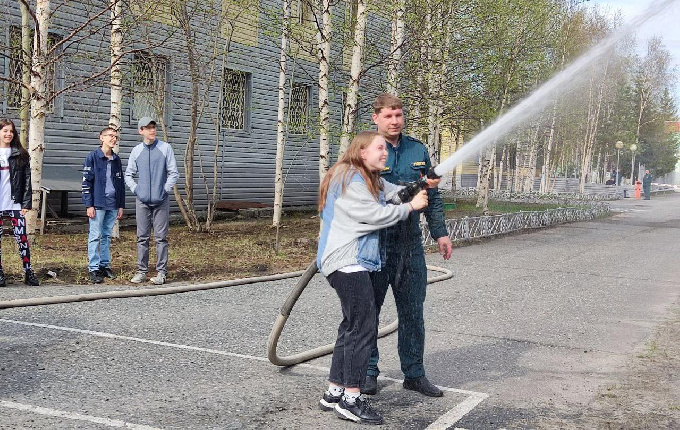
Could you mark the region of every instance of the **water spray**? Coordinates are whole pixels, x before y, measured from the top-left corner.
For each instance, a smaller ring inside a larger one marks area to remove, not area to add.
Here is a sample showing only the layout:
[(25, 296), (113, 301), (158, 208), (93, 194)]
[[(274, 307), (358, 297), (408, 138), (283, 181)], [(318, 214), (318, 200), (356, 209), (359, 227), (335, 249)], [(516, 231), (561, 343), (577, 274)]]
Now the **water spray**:
[(621, 38), (630, 32), (638, 28), (652, 18), (666, 10), (678, 0), (656, 0), (642, 13), (631, 20), (617, 31), (600, 42), (562, 71), (557, 74), (505, 114), (497, 118), (495, 122), (478, 134), (465, 145), (451, 156), (434, 168), (433, 177), (440, 177), (452, 170), (455, 166), (476, 156), (480, 151), (512, 131), (517, 124), (527, 119), (536, 113), (542, 111), (552, 103), (555, 90), (573, 80), (588, 67), (608, 53)]

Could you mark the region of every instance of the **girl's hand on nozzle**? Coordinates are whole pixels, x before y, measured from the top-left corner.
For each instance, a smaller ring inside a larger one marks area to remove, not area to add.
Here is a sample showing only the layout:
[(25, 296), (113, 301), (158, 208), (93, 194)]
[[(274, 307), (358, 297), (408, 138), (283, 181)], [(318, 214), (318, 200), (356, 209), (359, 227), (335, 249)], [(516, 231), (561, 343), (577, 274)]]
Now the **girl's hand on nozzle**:
[(427, 207), (428, 203), (428, 198), (427, 193), (425, 190), (421, 190), (411, 201), (410, 203), (414, 210), (419, 210), (424, 208)]

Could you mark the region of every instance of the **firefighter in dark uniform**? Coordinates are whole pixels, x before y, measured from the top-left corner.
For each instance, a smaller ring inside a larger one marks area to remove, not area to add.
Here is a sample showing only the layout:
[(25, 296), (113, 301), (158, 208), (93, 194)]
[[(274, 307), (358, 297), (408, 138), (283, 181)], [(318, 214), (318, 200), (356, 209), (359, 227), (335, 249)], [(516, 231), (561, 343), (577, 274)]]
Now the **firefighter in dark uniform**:
[[(399, 320), (398, 333), (398, 350), (402, 371), (405, 377), (403, 387), (429, 396), (438, 397), (444, 394), (426, 378), (423, 362), (425, 334), (423, 308), (426, 295), (427, 273), (419, 221), (420, 211), (413, 211), (409, 218), (384, 231), (387, 252), (386, 267), (372, 275), (378, 316), (388, 288), (392, 286)], [(424, 145), (417, 140), (401, 133), (404, 123), (402, 101), (391, 94), (381, 94), (375, 101), (373, 119), (380, 133), (387, 141), (388, 158), (382, 176), (385, 180), (395, 184), (415, 181), (426, 175), (431, 166), (429, 155)], [(448, 261), (452, 252), (452, 242), (448, 236), (444, 220), (443, 201), (436, 186), (440, 180), (428, 180), (428, 206), (424, 211), (432, 238), (437, 241), (441, 255)], [(379, 356), (376, 342), (370, 359), (365, 386), (361, 392), (374, 395), (377, 391), (378, 362)]]

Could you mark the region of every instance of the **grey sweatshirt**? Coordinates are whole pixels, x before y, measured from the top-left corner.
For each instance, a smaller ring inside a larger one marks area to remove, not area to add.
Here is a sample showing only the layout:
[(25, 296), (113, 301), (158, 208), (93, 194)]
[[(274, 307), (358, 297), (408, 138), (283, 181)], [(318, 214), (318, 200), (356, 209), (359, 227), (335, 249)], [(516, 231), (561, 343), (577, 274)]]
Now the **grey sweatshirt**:
[(125, 183), (141, 202), (151, 205), (160, 204), (165, 200), (178, 180), (179, 175), (173, 150), (171, 146), (165, 142), (157, 139), (152, 144), (148, 145), (142, 142), (133, 148), (125, 172)]

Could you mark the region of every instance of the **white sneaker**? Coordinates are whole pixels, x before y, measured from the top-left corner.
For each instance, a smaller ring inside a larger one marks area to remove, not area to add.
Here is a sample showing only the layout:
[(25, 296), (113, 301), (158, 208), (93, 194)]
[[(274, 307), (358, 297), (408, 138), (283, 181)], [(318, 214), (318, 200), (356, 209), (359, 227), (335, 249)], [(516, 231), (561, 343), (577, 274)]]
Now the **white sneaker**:
[(137, 272), (132, 278), (130, 281), (130, 282), (135, 283), (141, 283), (147, 280), (147, 274), (142, 272)]
[(156, 276), (151, 278), (150, 281), (154, 284), (158, 285), (162, 285), (165, 283), (166, 279), (166, 274), (163, 272), (158, 272)]

